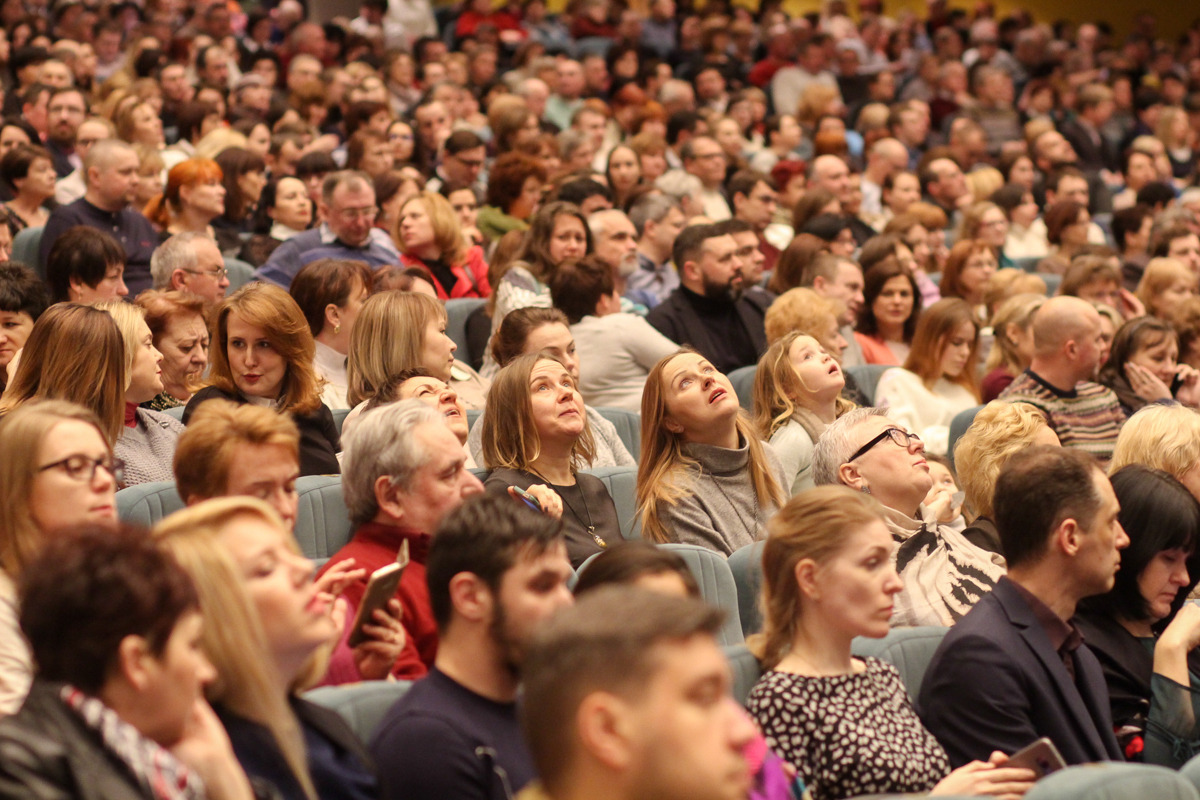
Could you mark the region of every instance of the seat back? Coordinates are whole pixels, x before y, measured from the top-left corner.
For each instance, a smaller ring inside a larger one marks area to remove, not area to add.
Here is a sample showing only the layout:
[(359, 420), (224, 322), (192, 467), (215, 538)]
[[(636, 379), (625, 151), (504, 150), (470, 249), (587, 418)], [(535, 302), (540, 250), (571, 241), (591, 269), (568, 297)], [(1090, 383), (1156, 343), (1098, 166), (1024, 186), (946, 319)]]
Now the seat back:
[(148, 528), (153, 526), (166, 516), (183, 508), (184, 504), (173, 481), (164, 481), (139, 484), (116, 492), (117, 513), (120, 520), (130, 524)]
[(883, 372), (893, 367), (887, 365), (869, 364), (847, 367), (845, 371), (852, 376), (867, 401), (871, 406), (875, 405), (875, 395), (878, 382)]
[(44, 227), (28, 227), (19, 231), (13, 239), (11, 251), (11, 260), (28, 266), (41, 278), (45, 281), (46, 275), (45, 265), (39, 262), (39, 253)]
[(161, 412), (182, 422), (183, 414), (186, 408), (185, 404), (167, 409)]
[(1128, 798), (1153, 798), (1157, 800), (1197, 800), (1200, 796), (1197, 788), (1186, 775), (1164, 767), (1144, 764), (1114, 763), (1109, 762), (1076, 766), (1054, 773), (1037, 782), (1025, 795), (1025, 800), (1124, 800)]
[(639, 457), (641, 436), (641, 421), (640, 414), (623, 409), (607, 407), (595, 407), (595, 411), (614, 425), (618, 435), (628, 451), (635, 459)]
[(747, 636), (761, 631), (763, 622), (760, 604), (762, 580), (762, 555), (764, 546), (764, 542), (755, 542), (736, 551), (730, 555), (727, 562), (733, 576), (736, 588), (743, 634)]
[(684, 559), (699, 585), (702, 598), (708, 603), (719, 607), (726, 611), (726, 618), (717, 636), (718, 644), (725, 646), (742, 644), (744, 640), (740, 624), (737, 593), (732, 574), (724, 556), (710, 549), (694, 545), (673, 543), (659, 545), (678, 554)]
[(976, 415), (984, 407), (980, 405), (965, 410), (955, 415), (951, 422), (949, 430), (949, 445), (948, 456), (953, 467), (954, 465), (954, 449), (957, 442), (970, 426), (973, 422)]
[(344, 422), (351, 409), (345, 408), (347, 409), (331, 409), (332, 416), (340, 437), (343, 428)]
[(352, 528), (343, 496), (340, 476), (305, 476), (297, 480), (296, 487), (299, 498), (295, 535), (303, 554), (320, 566), (350, 540)]
[(591, 469), (584, 471), (598, 478), (603, 482), (614, 502), (623, 538), (627, 540), (640, 538), (640, 520), (637, 513), (636, 502), (636, 489), (637, 471), (636, 467), (620, 466)]
[(722, 648), (733, 674), (732, 689), (733, 696), (739, 704), (745, 706), (749, 693), (761, 676), (763, 671), (760, 664), (746, 646), (742, 645)]
[(733, 370), (727, 375), (738, 398), (740, 406), (748, 411), (753, 411), (753, 385), (758, 365), (752, 365)]
[(914, 701), (918, 694), (926, 671), (935, 652), (949, 628), (941, 627), (915, 627), (911, 628), (894, 628), (882, 639), (858, 637), (853, 640), (852, 651), (856, 657), (875, 657), (890, 663), (899, 671), (909, 696)]
[(446, 333), (457, 346), (459, 351), (458, 359), (467, 364), (471, 363), (469, 344), (466, 325), (468, 317), (479, 308), (486, 304), (487, 300), (478, 298), (448, 299), (445, 304), (447, 315), (447, 322)]
[(372, 680), (349, 685), (320, 687), (304, 693), (305, 699), (337, 712), (366, 747), (371, 739), (387, 712), (408, 690), (413, 683), (409, 681), (394, 681)]
[(467, 409), (466, 411), (468, 427), (468, 430), (472, 430), (483, 413), (482, 409)]
[(252, 280), (255, 272), (254, 266), (246, 262), (235, 258), (226, 257), (224, 261), (229, 283), (226, 294), (231, 294)]

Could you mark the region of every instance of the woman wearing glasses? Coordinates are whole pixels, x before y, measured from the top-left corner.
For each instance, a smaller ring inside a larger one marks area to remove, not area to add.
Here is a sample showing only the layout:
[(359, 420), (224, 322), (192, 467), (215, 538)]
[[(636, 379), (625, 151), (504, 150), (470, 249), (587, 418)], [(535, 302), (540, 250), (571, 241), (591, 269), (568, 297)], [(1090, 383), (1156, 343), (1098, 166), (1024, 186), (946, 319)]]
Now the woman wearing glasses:
[(891, 619), (892, 626), (949, 626), (966, 614), (1005, 572), (1004, 558), (975, 546), (960, 533), (936, 522), (953, 499), (947, 492), (937, 493), (928, 506), (924, 503), (933, 485), (922, 440), (888, 418), (886, 409), (864, 408), (847, 412), (828, 427), (815, 447), (813, 473), (816, 486), (840, 484), (874, 496), (885, 508), (884, 520), (898, 546), (893, 554), (903, 587), (895, 597), (895, 612)]
[(115, 494), (120, 470), (98, 417), (82, 407), (60, 400), (44, 400), (26, 403), (0, 420), (0, 449), (5, 455), (0, 461), (0, 656), (0, 714), (12, 714), (19, 709), (30, 687), (32, 666), (27, 644), (18, 629), (16, 583), (25, 567), (40, 550), (46, 535), (56, 530), (87, 524), (116, 525)]

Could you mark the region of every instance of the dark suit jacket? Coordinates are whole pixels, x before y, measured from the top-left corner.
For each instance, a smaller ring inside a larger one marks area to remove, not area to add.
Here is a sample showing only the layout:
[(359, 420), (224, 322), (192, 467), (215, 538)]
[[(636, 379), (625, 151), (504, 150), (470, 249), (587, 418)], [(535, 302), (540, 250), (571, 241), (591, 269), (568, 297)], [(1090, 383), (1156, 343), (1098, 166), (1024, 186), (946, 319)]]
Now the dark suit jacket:
[(1051, 738), (1068, 764), (1124, 760), (1113, 733), (1107, 686), (1099, 662), (1085, 644), (1075, 652), (1077, 682), (1073, 682), (1029, 605), (1008, 578), (1004, 579), (949, 631), (930, 663), (918, 697), (917, 710), (924, 724), (944, 746), (955, 768), (975, 759), (986, 760), (995, 749), (1011, 754), (1044, 736)]
[[(669, 339), (681, 345), (691, 345), (718, 369), (726, 374), (735, 369), (756, 363), (766, 348), (764, 317), (772, 299), (766, 292), (748, 289), (734, 305), (733, 310), (702, 298), (682, 287), (678, 287), (661, 303), (650, 311), (646, 320)], [(744, 331), (731, 332), (729, 325), (739, 325)]]
[(1099, 145), (1094, 141), (1086, 128), (1075, 120), (1068, 120), (1060, 126), (1061, 133), (1071, 144), (1078, 157), (1078, 167), (1085, 172), (1096, 172), (1102, 169), (1119, 170), (1120, 166), (1112, 149), (1108, 142), (1101, 135)]

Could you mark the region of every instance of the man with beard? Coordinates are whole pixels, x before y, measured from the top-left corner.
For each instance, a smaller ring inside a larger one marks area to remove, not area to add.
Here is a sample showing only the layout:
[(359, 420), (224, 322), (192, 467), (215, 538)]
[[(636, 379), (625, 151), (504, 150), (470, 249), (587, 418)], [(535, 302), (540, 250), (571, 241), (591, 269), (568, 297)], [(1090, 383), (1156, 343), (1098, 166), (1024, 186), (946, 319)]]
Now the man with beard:
[(51, 92), (47, 107), (47, 132), (45, 145), (50, 154), (58, 178), (65, 178), (82, 165), (81, 157), (75, 153), (76, 134), (87, 113), (87, 106), (83, 93), (74, 87), (62, 87)]
[(744, 263), (738, 255), (739, 246), (734, 237), (715, 225), (698, 225), (684, 229), (676, 239), (673, 254), (682, 284), (647, 316), (648, 322), (677, 344), (692, 346), (722, 372), (754, 364), (766, 347), (763, 319), (768, 305), (764, 297), (756, 294), (745, 295)]
[(445, 517), (433, 538), (426, 564), (427, 585), (440, 639), (434, 668), (388, 711), (369, 747), (378, 766), (382, 800), (484, 800), (511, 797), (535, 777), (533, 762), (519, 728), (516, 703), (524, 654), (534, 632), (555, 612), (573, 602), (566, 582), (572, 574), (560, 521), (532, 511), (508, 495), (489, 494), (472, 496)]

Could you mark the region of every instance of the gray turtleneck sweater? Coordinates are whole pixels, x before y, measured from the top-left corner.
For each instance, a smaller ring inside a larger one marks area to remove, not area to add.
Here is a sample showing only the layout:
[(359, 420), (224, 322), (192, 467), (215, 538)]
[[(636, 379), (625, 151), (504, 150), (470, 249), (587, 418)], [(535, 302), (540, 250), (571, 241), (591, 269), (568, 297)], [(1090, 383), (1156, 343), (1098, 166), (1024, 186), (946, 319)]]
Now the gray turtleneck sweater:
[[(776, 504), (759, 505), (748, 467), (749, 446), (744, 442), (739, 449), (728, 449), (710, 445), (688, 444), (683, 448), (685, 454), (698, 463), (688, 468), (681, 482), (686, 494), (674, 504), (665, 504), (658, 510), (663, 524), (673, 542), (698, 545), (717, 551), (727, 556), (742, 547), (764, 538), (766, 521), (779, 509)], [(769, 467), (785, 494), (790, 486), (779, 459), (769, 444), (764, 442), (763, 447)]]

